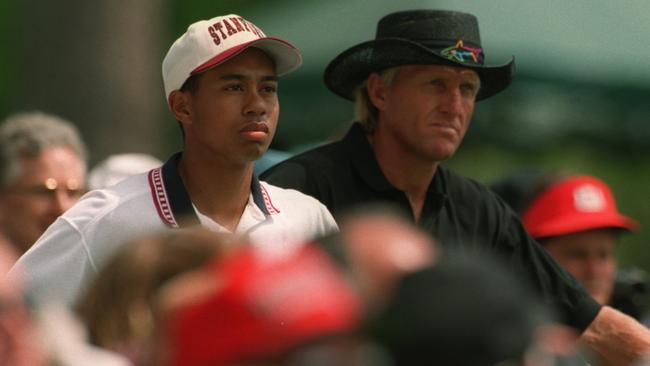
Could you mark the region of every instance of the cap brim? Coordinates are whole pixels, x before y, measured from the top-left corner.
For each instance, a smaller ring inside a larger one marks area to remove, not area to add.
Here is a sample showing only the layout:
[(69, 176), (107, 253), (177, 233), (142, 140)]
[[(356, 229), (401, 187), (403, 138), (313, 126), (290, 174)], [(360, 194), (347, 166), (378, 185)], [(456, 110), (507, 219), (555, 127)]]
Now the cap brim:
[(343, 52), (330, 62), (324, 73), (324, 82), (329, 89), (336, 94), (348, 100), (354, 100), (355, 90), (371, 73), (398, 66), (414, 64), (433, 64), (465, 67), (476, 71), (481, 79), (481, 88), (475, 100), (482, 100), (494, 95), (508, 87), (512, 81), (515, 69), (513, 57), (507, 64), (492, 66), (469, 64), (455, 61), (439, 54), (434, 50), (412, 41), (399, 38), (388, 38), (368, 41), (352, 47)]
[(578, 217), (568, 217), (558, 216), (553, 220), (551, 220), (535, 228), (529, 228), (529, 232), (533, 237), (538, 238), (550, 237), (575, 233), (590, 230), (612, 228), (632, 232), (638, 231), (638, 223), (630, 218), (616, 214), (605, 215), (599, 213), (592, 215), (585, 214)]
[(278, 38), (270, 37), (265, 37), (249, 42), (241, 44), (217, 55), (200, 65), (191, 72), (192, 75), (203, 72), (220, 64), (230, 59), (250, 47), (254, 47), (260, 49), (269, 55), (274, 61), (277, 75), (280, 76), (290, 73), (300, 67), (302, 63), (302, 58), (301, 54), (297, 48), (288, 42)]

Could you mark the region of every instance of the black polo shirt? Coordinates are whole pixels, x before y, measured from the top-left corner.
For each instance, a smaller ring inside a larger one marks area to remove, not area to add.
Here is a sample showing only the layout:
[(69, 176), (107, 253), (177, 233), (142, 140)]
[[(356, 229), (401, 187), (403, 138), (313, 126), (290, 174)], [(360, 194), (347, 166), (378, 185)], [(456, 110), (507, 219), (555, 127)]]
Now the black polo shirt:
[[(494, 194), (483, 185), (440, 166), (437, 171), (428, 189), (419, 224), (422, 228), (431, 233), (443, 247), (472, 252), (479, 255), (488, 252), (502, 258), (516, 271), (529, 279), (546, 300), (557, 310), (561, 321), (581, 331), (586, 329), (601, 308), (576, 281), (553, 260), (543, 248), (528, 235), (517, 215)], [(384, 202), (399, 206), (412, 215), (410, 204), (405, 194), (391, 185), (381, 171), (361, 125), (355, 123), (343, 140), (322, 146), (293, 157), (273, 167), (262, 174), (261, 179), (278, 186), (295, 189), (319, 199), (336, 217), (358, 204)]]

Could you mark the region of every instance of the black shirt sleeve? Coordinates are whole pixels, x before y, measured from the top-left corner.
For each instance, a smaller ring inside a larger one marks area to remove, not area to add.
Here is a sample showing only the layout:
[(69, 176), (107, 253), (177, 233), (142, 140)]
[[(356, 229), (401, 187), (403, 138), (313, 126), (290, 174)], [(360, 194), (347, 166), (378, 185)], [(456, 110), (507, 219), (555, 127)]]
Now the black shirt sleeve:
[(527, 279), (541, 294), (544, 300), (557, 312), (558, 320), (565, 324), (574, 328), (581, 332), (585, 330), (596, 317), (601, 307), (575, 279), (551, 257), (546, 250), (528, 234), (518, 216), (507, 207), (502, 207), (504, 225), (499, 238), (501, 251), (505, 251), (506, 258), (513, 268), (527, 275)]

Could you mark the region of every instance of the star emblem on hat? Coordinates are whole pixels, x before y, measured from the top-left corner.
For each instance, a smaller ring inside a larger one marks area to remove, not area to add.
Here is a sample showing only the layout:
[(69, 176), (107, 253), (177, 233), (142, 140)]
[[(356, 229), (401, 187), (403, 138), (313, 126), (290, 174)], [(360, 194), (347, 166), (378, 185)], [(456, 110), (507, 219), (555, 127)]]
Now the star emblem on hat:
[(441, 51), (442, 55), (452, 60), (463, 63), (468, 61), (469, 57), (475, 62), (479, 62), (479, 55), (483, 52), (482, 48), (477, 48), (465, 46), (463, 40), (458, 40), (456, 44), (452, 46), (446, 48)]

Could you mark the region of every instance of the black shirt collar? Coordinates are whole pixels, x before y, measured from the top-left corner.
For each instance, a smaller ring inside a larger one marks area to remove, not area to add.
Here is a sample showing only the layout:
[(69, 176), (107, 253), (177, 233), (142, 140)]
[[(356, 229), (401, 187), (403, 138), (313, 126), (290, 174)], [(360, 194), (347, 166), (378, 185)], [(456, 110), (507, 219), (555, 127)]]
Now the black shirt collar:
[[(355, 122), (350, 129), (342, 141), (355, 169), (368, 186), (375, 191), (380, 192), (401, 192), (388, 181), (381, 169), (366, 135), (364, 128), (360, 123)], [(439, 166), (428, 188), (425, 204), (423, 211), (434, 213), (439, 212), (447, 199), (447, 189), (444, 176), (444, 168)]]
[(343, 143), (350, 159), (351, 159), (356, 171), (360, 173), (361, 177), (369, 187), (376, 191), (381, 192), (391, 191), (396, 189), (387, 179), (381, 170), (367, 137), (366, 133), (361, 123), (355, 122), (351, 127), (349, 131), (343, 139)]

